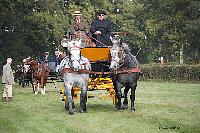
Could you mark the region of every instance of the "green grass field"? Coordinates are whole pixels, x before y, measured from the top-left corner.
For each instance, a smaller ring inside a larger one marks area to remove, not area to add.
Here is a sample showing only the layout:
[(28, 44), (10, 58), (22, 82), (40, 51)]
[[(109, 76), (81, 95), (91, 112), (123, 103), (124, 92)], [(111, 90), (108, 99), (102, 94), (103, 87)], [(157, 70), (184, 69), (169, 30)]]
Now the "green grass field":
[[(60, 87), (54, 88), (53, 84), (48, 84), (47, 94), (45, 95), (38, 94), (38, 95), (33, 94), (30, 87), (22, 88), (17, 85), (13, 86), (13, 101), (9, 103), (5, 102), (0, 102), (0, 133), (153, 133), (160, 132), (167, 133), (171, 132), (198, 133), (200, 132), (200, 84), (189, 84), (165, 82), (164, 83), (139, 81), (136, 96), (136, 112), (132, 112), (129, 110), (123, 111), (117, 111), (112, 105), (112, 100), (109, 99), (89, 98), (87, 103), (88, 113), (82, 114), (78, 112), (79, 101), (76, 101), (76, 113), (72, 116), (68, 115), (68, 111), (64, 110), (64, 105), (61, 99), (59, 92)], [(3, 85), (0, 85), (0, 89), (3, 90)], [(2, 98), (2, 90), (0, 94)]]

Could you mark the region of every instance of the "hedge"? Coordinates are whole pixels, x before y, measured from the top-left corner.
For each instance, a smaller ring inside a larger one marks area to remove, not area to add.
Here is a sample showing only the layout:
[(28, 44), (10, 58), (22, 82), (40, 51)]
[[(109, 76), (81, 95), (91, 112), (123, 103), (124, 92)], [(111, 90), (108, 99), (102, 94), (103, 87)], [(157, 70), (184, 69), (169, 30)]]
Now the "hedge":
[(147, 79), (166, 80), (173, 81), (190, 82), (200, 82), (200, 65), (150, 65), (141, 65), (141, 68), (143, 76), (142, 79)]

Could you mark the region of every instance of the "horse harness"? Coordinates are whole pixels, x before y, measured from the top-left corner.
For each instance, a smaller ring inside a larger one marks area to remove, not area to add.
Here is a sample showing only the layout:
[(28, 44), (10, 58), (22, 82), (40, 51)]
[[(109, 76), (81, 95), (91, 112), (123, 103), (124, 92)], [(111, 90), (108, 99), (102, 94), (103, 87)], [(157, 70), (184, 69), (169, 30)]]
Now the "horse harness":
[(119, 50), (118, 55), (120, 59), (119, 62), (119, 67), (111, 73), (119, 74), (123, 74), (128, 73), (129, 74), (137, 72), (141, 73), (139, 72), (141, 72), (140, 68), (136, 67), (130, 68), (126, 68), (128, 67), (121, 68), (124, 64), (124, 63), (126, 56), (125, 52), (123, 47), (120, 47)]

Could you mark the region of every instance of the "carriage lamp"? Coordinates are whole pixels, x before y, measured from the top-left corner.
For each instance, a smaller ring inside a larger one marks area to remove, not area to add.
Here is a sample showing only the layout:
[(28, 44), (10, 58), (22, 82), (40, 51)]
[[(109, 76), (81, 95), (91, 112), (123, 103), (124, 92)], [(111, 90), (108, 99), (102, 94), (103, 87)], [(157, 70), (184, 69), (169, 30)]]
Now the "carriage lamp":
[(55, 47), (55, 41), (53, 39), (52, 43)]

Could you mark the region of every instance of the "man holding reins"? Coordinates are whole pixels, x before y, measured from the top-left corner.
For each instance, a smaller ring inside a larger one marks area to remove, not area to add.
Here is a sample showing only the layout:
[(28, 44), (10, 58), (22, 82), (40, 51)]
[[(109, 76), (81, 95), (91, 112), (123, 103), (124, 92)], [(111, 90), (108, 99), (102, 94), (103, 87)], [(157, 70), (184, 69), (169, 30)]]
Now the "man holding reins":
[(113, 27), (113, 23), (109, 20), (104, 18), (107, 14), (105, 11), (101, 10), (97, 13), (97, 19), (93, 21), (91, 25), (91, 29), (90, 30), (93, 35), (93, 39), (96, 44), (97, 47), (108, 46), (112, 46), (112, 42), (110, 38), (110, 36), (113, 36), (112, 33), (114, 31)]

